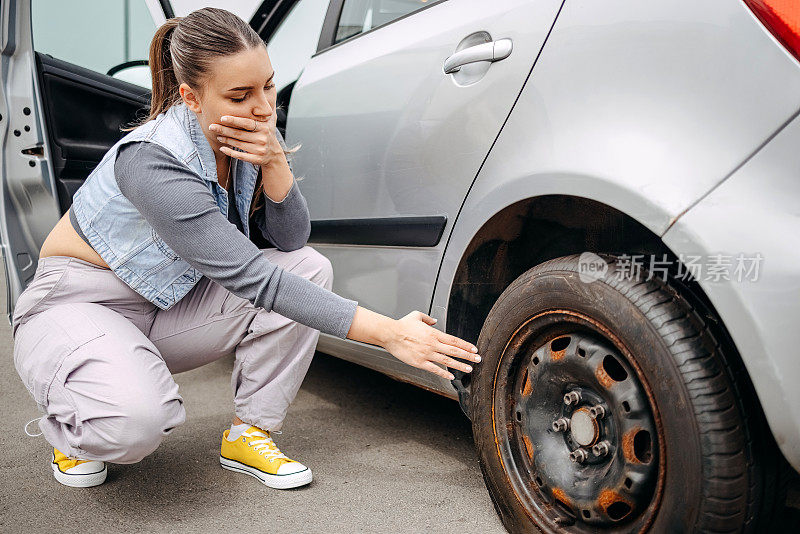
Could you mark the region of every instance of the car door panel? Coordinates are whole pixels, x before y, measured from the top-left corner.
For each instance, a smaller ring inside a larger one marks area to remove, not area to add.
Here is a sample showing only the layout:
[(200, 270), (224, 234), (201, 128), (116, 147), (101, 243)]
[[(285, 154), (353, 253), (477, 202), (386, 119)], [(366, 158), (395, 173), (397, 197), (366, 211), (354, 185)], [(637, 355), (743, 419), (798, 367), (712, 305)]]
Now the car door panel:
[[(303, 143), (295, 159), (295, 175), (306, 177), (300, 183), (313, 219), (311, 242), (332, 261), (336, 275), (334, 290), (378, 312), (397, 317), (415, 309), (428, 310), (436, 275), (453, 221), (483, 161), (509, 113), (559, 11), (562, 0), (517, 0), (488, 4), (479, 0), (448, 0), (321, 51), (310, 60), (294, 88), (287, 124), (287, 143)], [(384, 225), (389, 217), (396, 226), (383, 231), (402, 235), (408, 234), (404, 218), (443, 217), (446, 221), (442, 239), (425, 248), (391, 239), (374, 247), (344, 243), (348, 236), (341, 236), (335, 243), (325, 242), (325, 233), (314, 230), (329, 227), (332, 221), (370, 225), (370, 219)], [(476, 64), (463, 67), (464, 72), (478, 73), (469, 84), (457, 83), (456, 76), (443, 73), (443, 65), (466, 36), (485, 31), (492, 40), (512, 39), (514, 51), (505, 59), (486, 65)], [(519, 25), (519, 19), (530, 20), (531, 24)]]
[(12, 310), (17, 298), (35, 273), (39, 250), (43, 241), (59, 218), (55, 184), (48, 161), (49, 149), (45, 140), (44, 118), (38, 95), (38, 83), (32, 44), (30, 6), (29, 0), (18, 0), (3, 3), (0, 13), (2, 20), (2, 51), (0, 69), (2, 97), (0, 101), (0, 139), (2, 146), (0, 165), (2, 208), (0, 212), (0, 226), (7, 292), (7, 312), (10, 323)]
[(149, 104), (150, 91), (142, 87), (60, 60), (49, 55), (36, 53), (37, 66), (52, 164), (58, 189), (60, 206), (62, 213), (68, 209), (74, 193), (112, 145), (127, 132), (120, 131), (120, 126), (131, 122), (138, 116), (146, 115)]
[(17, 298), (35, 274), (40, 248), (48, 234), (71, 204), (73, 194), (106, 152), (124, 134), (119, 127), (136, 119), (149, 102), (149, 90), (33, 51), (30, 0), (5, 1), (0, 11), (2, 34), (0, 121), (0, 164), (2, 183), (0, 189), (0, 229), (7, 286), (7, 311), (9, 322)]

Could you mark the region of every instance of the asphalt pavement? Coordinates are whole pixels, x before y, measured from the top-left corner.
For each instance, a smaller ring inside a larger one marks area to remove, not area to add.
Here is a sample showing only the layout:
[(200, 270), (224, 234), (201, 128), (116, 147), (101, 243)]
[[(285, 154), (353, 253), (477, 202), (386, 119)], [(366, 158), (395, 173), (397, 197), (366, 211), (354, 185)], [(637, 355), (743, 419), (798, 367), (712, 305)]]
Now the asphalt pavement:
[[(232, 356), (175, 377), (187, 412), (187, 422), (173, 431), (155, 452), (136, 465), (110, 464), (107, 482), (94, 488), (68, 488), (55, 481), (50, 468), (50, 445), (41, 437), (27, 437), (22, 427), (40, 414), (14, 369), (11, 330), (4, 316), (0, 318), (0, 400), (6, 425), (1, 435), (0, 533), (187, 533), (228, 532), (313, 533), (505, 533), (483, 483), (469, 424), (456, 402), (342, 360), (317, 352), (302, 386), (275, 441), (285, 454), (308, 465), (315, 475), (311, 485), (289, 490), (270, 489), (251, 477), (221, 469), (218, 460), (221, 432), (230, 425), (232, 402), (229, 379), (233, 363)], [(800, 485), (796, 476), (789, 490), (785, 532), (800, 532)], [(5, 311), (5, 280), (0, 268), (0, 310)], [(39, 432), (34, 423), (30, 432)]]
[[(365, 532), (505, 533), (482, 481), (469, 423), (455, 402), (342, 360), (318, 352), (275, 441), (285, 454), (308, 465), (315, 475), (311, 485), (289, 490), (270, 489), (251, 477), (221, 469), (218, 459), (222, 431), (230, 424), (233, 403), (229, 383), (233, 359), (227, 358), (175, 377), (187, 411), (187, 422), (173, 431), (155, 452), (136, 465), (110, 464), (107, 482), (94, 488), (68, 488), (55, 481), (50, 468), (50, 447), (43, 437), (27, 437), (22, 427), (40, 414), (14, 369), (11, 330), (5, 317), (0, 317), (0, 399), (5, 425), (1, 437), (0, 533), (143, 533), (268, 532), (272, 533)], [(0, 310), (5, 310), (5, 279), (0, 279)], [(30, 432), (39, 432), (33, 423)]]

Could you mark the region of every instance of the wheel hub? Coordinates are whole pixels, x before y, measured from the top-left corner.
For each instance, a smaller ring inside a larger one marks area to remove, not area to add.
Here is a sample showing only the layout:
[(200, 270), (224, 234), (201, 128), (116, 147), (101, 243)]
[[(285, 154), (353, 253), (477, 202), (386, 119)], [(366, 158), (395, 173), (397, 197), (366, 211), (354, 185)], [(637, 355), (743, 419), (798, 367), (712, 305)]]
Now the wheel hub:
[(577, 410), (573, 413), (570, 419), (570, 429), (571, 435), (575, 442), (582, 446), (593, 445), (597, 440), (599, 436), (599, 426), (589, 412), (588, 408), (583, 407)]
[(558, 335), (537, 346), (524, 347), (527, 356), (521, 359), (522, 368), (513, 384), (514, 406), (513, 431), (517, 436), (519, 460), (532, 480), (530, 485), (543, 501), (551, 503), (550, 509), (556, 511), (555, 523), (559, 525), (582, 524), (591, 527), (615, 526), (639, 516), (648, 505), (654, 493), (658, 475), (657, 432), (645, 391), (628, 362), (611, 343), (593, 332), (576, 332)]

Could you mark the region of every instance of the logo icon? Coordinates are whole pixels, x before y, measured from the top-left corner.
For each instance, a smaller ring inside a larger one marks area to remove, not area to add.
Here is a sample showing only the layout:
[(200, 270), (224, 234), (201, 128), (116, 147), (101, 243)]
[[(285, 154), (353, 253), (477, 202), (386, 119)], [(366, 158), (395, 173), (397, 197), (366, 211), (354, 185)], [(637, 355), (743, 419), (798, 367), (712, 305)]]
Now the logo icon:
[(585, 252), (580, 255), (578, 262), (578, 270), (580, 280), (585, 283), (589, 283), (604, 278), (608, 270), (608, 263), (599, 256), (591, 252)]

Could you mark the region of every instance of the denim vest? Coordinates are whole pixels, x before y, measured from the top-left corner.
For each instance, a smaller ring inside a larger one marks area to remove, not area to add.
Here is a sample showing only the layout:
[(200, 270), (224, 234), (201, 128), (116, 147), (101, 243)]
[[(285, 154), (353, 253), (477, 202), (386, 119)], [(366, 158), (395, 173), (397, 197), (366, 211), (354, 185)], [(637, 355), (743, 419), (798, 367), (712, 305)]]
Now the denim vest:
[[(228, 193), (217, 182), (215, 155), (203, 132), (195, 114), (181, 101), (146, 123), (129, 132), (111, 147), (73, 196), (73, 210), (83, 232), (95, 250), (119, 278), (152, 303), (165, 310), (173, 306), (200, 280), (202, 274), (171, 250), (117, 186), (114, 169), (117, 151), (122, 144), (133, 141), (153, 142), (165, 148), (196, 174), (204, 180), (224, 215), (228, 217)], [(259, 170), (257, 165), (231, 158), (234, 196), (245, 234), (249, 237), (248, 215)], [(283, 141), (276, 129), (276, 135), (284, 148)]]

